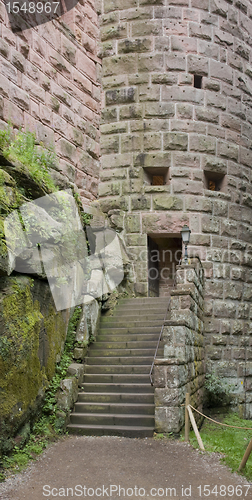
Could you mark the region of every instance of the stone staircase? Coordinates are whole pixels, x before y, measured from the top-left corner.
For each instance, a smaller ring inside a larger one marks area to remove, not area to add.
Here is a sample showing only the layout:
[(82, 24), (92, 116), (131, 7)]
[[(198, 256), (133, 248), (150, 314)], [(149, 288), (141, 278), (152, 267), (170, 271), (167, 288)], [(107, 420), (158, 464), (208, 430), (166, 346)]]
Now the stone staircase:
[(105, 316), (101, 318), (100, 327), (96, 342), (91, 345), (86, 360), (82, 390), (79, 394), (68, 427), (68, 431), (73, 434), (90, 435), (112, 435), (132, 437), (144, 437), (153, 435), (154, 427), (154, 390), (150, 382), (149, 374), (158, 339), (168, 304), (168, 298), (156, 298), (123, 299), (114, 310), (113, 316)]

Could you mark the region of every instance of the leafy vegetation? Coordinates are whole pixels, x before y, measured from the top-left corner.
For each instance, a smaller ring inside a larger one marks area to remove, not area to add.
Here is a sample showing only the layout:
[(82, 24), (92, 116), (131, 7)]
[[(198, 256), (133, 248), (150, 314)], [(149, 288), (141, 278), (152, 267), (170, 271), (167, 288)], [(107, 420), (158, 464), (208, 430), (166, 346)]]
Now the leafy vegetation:
[(57, 161), (56, 156), (52, 148), (45, 148), (43, 144), (37, 145), (36, 142), (36, 137), (34, 133), (21, 131), (21, 129), (14, 137), (10, 125), (7, 130), (0, 130), (0, 149), (3, 156), (10, 161), (14, 162), (17, 161), (21, 163), (29, 172), (34, 181), (39, 185), (46, 188), (48, 192), (56, 191), (57, 189), (48, 171)]
[(28, 465), (29, 461), (35, 459), (47, 446), (51, 442), (56, 441), (58, 437), (48, 419), (43, 416), (38, 422), (34, 425), (32, 434), (30, 435), (29, 440), (26, 445), (22, 448), (16, 446), (10, 455), (5, 455), (1, 458), (0, 463), (0, 482), (5, 480), (6, 476), (8, 476), (8, 473), (16, 473), (21, 471)]
[(230, 404), (232, 398), (231, 393), (233, 386), (229, 384), (221, 378), (217, 376), (215, 372), (209, 373), (211, 374), (206, 374), (205, 379), (205, 390), (206, 388), (205, 395), (206, 400), (205, 402), (205, 406), (210, 407), (226, 406)]
[[(205, 420), (200, 432), (201, 437), (206, 451), (212, 452), (216, 452), (224, 454), (222, 461), (226, 463), (233, 471), (237, 471), (246, 449), (252, 436), (252, 430), (242, 430), (224, 427), (221, 426), (207, 420)], [(231, 413), (227, 415), (222, 421), (226, 424), (239, 427), (252, 428), (252, 421), (242, 419), (236, 414)], [(252, 480), (252, 455), (250, 455), (245, 468), (242, 472), (248, 480)], [(198, 444), (193, 430), (190, 434), (190, 443), (196, 448), (198, 448)]]
[[(69, 365), (72, 361), (72, 354), (75, 342), (75, 338), (77, 325), (80, 318), (81, 312), (81, 306), (77, 306), (69, 322), (68, 330), (63, 354), (59, 363), (56, 368), (56, 372), (47, 390), (43, 408), (43, 415), (50, 415), (50, 423), (54, 425), (57, 409), (56, 401), (55, 397), (60, 385), (60, 381), (65, 377)], [(57, 432), (60, 433), (62, 429), (57, 429)]]

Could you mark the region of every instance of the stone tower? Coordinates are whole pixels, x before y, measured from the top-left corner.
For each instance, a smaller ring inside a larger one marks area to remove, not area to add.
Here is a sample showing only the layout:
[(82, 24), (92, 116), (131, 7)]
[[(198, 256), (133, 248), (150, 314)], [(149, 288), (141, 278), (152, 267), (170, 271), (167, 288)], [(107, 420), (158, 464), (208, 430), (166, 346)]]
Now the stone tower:
[(101, 168), (99, 190), (100, 204), (118, 230), (123, 232), (132, 264), (131, 282), (137, 295), (166, 295), (172, 282), (173, 269), (181, 254), (180, 230), (185, 223), (192, 229), (188, 256), (199, 256), (205, 269), (205, 333), (207, 370), (216, 369), (217, 374), (235, 383), (238, 403), (246, 402), (246, 416), (252, 418), (252, 386), (250, 377), (252, 370), (251, 336), (252, 332), (252, 231), (251, 226), (252, 212), (252, 5), (250, 0), (103, 0), (100, 24), (104, 98), (101, 129)]

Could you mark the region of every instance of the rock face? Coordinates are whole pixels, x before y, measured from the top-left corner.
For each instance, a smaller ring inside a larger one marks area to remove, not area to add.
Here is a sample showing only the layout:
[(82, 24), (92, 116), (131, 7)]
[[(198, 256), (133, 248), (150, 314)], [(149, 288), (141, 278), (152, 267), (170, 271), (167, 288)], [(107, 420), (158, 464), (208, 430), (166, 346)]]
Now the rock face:
[(26, 421), (32, 420), (41, 403), (44, 392), (55, 372), (55, 367), (60, 358), (64, 346), (69, 316), (69, 312), (56, 312), (48, 284), (38, 279), (33, 279), (29, 276), (22, 275), (0, 278), (0, 318), (1, 326), (0, 349), (0, 391), (1, 395), (0, 404), (0, 451), (7, 451), (12, 448), (14, 436)]
[(137, 294), (148, 295), (147, 236), (153, 237), (160, 249), (160, 238), (179, 238), (182, 225), (188, 224), (192, 232), (188, 250), (191, 257), (199, 254), (205, 270), (205, 336), (207, 369), (235, 384), (236, 401), (238, 406), (246, 400), (244, 415), (252, 417), (251, 368), (251, 335), (252, 233), (251, 229), (252, 209), (251, 133), (252, 61), (251, 57), (252, 33), (251, 6), (249, 2), (189, 0), (164, 2), (144, 1), (137, 6), (131, 0), (112, 2), (105, 0), (100, 18), (101, 28), (104, 101), (101, 128), (101, 167), (99, 190), (100, 206), (116, 222), (116, 214), (121, 213), (118, 229), (124, 235), (131, 258), (131, 279)]
[(98, 17), (93, 0), (86, 5), (79, 4), (57, 20), (48, 22), (36, 28), (13, 32), (10, 26), (8, 13), (2, 2), (0, 7), (1, 31), (0, 39), (1, 47), (0, 55), (1, 69), (0, 102), (0, 127), (1, 131), (10, 121), (16, 129), (23, 128), (35, 133), (38, 141), (47, 146), (55, 145), (58, 158), (58, 166), (53, 175), (59, 179), (61, 175), (77, 185), (81, 193), (81, 197), (87, 202), (96, 198), (99, 173), (99, 151), (100, 85), (99, 81), (100, 61), (97, 56), (98, 46)]

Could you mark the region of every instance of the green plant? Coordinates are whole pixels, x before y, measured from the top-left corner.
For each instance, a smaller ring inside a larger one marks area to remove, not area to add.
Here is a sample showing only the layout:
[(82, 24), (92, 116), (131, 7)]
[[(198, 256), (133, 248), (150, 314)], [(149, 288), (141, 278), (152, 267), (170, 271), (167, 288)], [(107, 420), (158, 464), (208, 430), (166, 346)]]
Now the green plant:
[(90, 225), (91, 219), (92, 221), (93, 216), (92, 214), (84, 213), (86, 212), (81, 212), (81, 217), (83, 226), (85, 227), (86, 225)]
[(230, 404), (232, 398), (231, 393), (233, 386), (222, 379), (214, 372), (210, 374), (206, 374), (205, 381), (205, 406), (209, 407), (226, 406)]
[(50, 423), (54, 424), (55, 419), (57, 410), (56, 399), (55, 397), (60, 385), (61, 380), (65, 377), (68, 367), (72, 360), (72, 354), (75, 343), (75, 337), (77, 325), (80, 318), (82, 307), (77, 305), (69, 322), (68, 330), (65, 343), (64, 350), (63, 354), (59, 363), (56, 368), (56, 373), (51, 381), (46, 393), (43, 409), (43, 413), (51, 416)]
[(13, 162), (18, 161), (29, 170), (31, 176), (35, 182), (44, 187), (50, 192), (57, 190), (57, 189), (53, 181), (48, 172), (49, 168), (56, 164), (56, 156), (52, 148), (45, 148), (42, 142), (39, 146), (36, 143), (36, 135), (28, 131), (25, 132), (20, 130), (14, 137), (9, 124), (8, 130), (0, 131), (0, 149), (3, 156)]
[[(205, 420), (200, 432), (203, 443), (205, 447), (206, 451), (215, 452), (224, 454), (222, 459), (233, 471), (237, 471), (239, 465), (251, 438), (252, 431), (232, 428), (223, 427), (207, 420)], [(239, 418), (238, 414), (231, 413), (223, 419), (223, 423), (234, 426), (252, 428), (252, 421)], [(252, 455), (250, 455), (246, 466), (242, 472), (246, 477), (247, 479), (252, 480)], [(196, 448), (198, 448), (198, 444), (193, 430), (190, 434), (190, 443)]]

